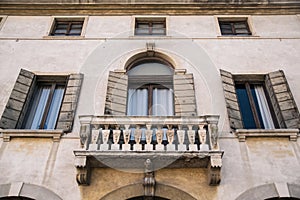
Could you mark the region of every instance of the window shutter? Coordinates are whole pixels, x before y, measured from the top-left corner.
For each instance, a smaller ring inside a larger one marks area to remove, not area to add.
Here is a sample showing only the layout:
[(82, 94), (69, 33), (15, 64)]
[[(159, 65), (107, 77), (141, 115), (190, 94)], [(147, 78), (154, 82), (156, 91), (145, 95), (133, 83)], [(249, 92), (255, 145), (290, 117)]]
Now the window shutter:
[(220, 70), (221, 77), (223, 86), (223, 88), (225, 99), (228, 114), (230, 125), (230, 127), (233, 129), (241, 129), (243, 128), (243, 124), (238, 102), (236, 94), (235, 86), (233, 78), (231, 73), (223, 70)]
[(127, 95), (128, 77), (125, 73), (121, 72), (114, 72), (110, 71), (109, 74), (108, 81), (106, 98), (105, 109), (105, 114), (116, 115), (126, 115), (126, 109)]
[(22, 69), (21, 69), (9, 99), (0, 121), (0, 127), (6, 129), (13, 129), (18, 128), (20, 127), (23, 120), (25, 112), (26, 108), (28, 105), (28, 100), (27, 102), (25, 101), (29, 98), (33, 91), (32, 86), (34, 83), (35, 76), (32, 72)]
[(68, 81), (65, 93), (60, 112), (57, 124), (56, 129), (63, 129), (65, 133), (66, 132), (71, 132), (72, 130), (75, 114), (80, 92), (83, 79), (83, 74), (72, 74), (68, 76)]
[(195, 116), (197, 115), (196, 106), (195, 92), (194, 87), (194, 83), (193, 74), (175, 74), (173, 78), (174, 89), (175, 107), (175, 115), (178, 116)]
[(294, 99), (291, 92), (285, 76), (283, 71), (279, 69), (279, 71), (272, 72), (266, 75), (265, 80), (265, 82), (266, 88), (269, 94), (274, 111), (278, 121), (280, 128), (299, 128), (299, 112)]

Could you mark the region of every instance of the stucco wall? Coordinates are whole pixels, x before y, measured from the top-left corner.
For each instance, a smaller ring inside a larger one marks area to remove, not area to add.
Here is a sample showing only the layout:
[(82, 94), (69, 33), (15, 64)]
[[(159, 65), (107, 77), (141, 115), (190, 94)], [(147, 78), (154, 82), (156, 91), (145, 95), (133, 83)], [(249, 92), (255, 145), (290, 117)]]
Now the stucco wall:
[(215, 16), (167, 16), (168, 36), (155, 38), (133, 37), (133, 16), (108, 17), (94, 16), (89, 17), (84, 38), (69, 40), (63, 38), (53, 39), (46, 37), (51, 21), (51, 16), (39, 16), (31, 17), (9, 16), (0, 30), (0, 89), (0, 114), (2, 114), (21, 67), (39, 74), (43, 73), (62, 74), (73, 72), (80, 72), (84, 74), (84, 80), (78, 107), (76, 114), (73, 132), (63, 136), (58, 144), (49, 139), (25, 138), (16, 138), (7, 143), (0, 141), (0, 183), (4, 183), (20, 181), (42, 185), (53, 191), (65, 200), (98, 199), (106, 194), (131, 183), (141, 183), (143, 174), (130, 174), (109, 169), (93, 169), (91, 186), (78, 186), (75, 180), (76, 170), (74, 166), (74, 159), (73, 150), (79, 148), (79, 128), (78, 115), (89, 114), (103, 115), (108, 71), (116, 69), (124, 69), (125, 62), (133, 55), (145, 51), (147, 42), (154, 42), (156, 50), (169, 56), (174, 61), (176, 69), (185, 69), (194, 75), (198, 114), (220, 114), (220, 148), (225, 151), (223, 159), (222, 176), (222, 183), (216, 187), (208, 186), (206, 169), (167, 169), (159, 170), (156, 174), (157, 182), (181, 189), (197, 199), (213, 199), (232, 200), (249, 188), (266, 183), (281, 182), (300, 183), (300, 142), (291, 142), (286, 138), (248, 138), (245, 143), (240, 143), (236, 137), (230, 131), (219, 73), (219, 69), (224, 69), (236, 73), (266, 73), (280, 69), (284, 70), (298, 107), (300, 106), (299, 81), (300, 73), (298, 69), (300, 61), (300, 16), (291, 15), (287, 16), (251, 16), (251, 24), (256, 36), (242, 38), (220, 37)]

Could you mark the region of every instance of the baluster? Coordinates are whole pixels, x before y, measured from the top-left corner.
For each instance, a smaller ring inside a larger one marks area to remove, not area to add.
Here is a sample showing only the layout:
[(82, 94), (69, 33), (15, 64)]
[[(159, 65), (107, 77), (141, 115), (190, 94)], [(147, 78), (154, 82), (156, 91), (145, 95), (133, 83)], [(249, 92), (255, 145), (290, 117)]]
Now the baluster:
[(100, 145), (100, 151), (108, 151), (109, 147), (108, 141), (109, 139), (110, 130), (108, 129), (109, 125), (104, 125), (105, 129), (106, 130), (102, 130), (102, 136), (103, 144)]
[(86, 150), (88, 149), (88, 145), (87, 143), (89, 142), (90, 132), (90, 124), (82, 124), (80, 128), (80, 139), (81, 147), (82, 149), (86, 149)]
[(212, 150), (219, 150), (218, 139), (219, 135), (218, 132), (218, 128), (217, 124), (213, 123), (209, 124), (208, 126), (210, 137), (210, 142)]
[(190, 142), (189, 147), (189, 151), (196, 151), (198, 150), (197, 145), (196, 143), (195, 145), (195, 132), (196, 131), (192, 130), (192, 125), (188, 125), (188, 134), (189, 144)]
[(113, 130), (113, 144), (111, 146), (111, 150), (120, 150), (120, 145), (118, 144), (120, 136), (121, 130), (119, 130), (119, 126), (116, 126), (115, 130)]
[(178, 128), (177, 132), (178, 142), (178, 151), (186, 151), (186, 146), (184, 143), (183, 145), (185, 136), (185, 130), (182, 130), (182, 125), (179, 125)]
[(137, 124), (134, 136), (136, 144), (134, 144), (134, 146), (133, 150), (137, 151), (141, 151), (142, 149), (142, 145), (140, 143), (142, 133), (142, 129), (141, 131), (139, 124), (138, 126)]
[(174, 138), (174, 129), (172, 129), (172, 125), (167, 125), (168, 128), (167, 133), (167, 138), (169, 143), (168, 143), (166, 148), (168, 152), (169, 151), (175, 151), (175, 145), (173, 144)]
[(89, 149), (90, 151), (94, 151), (98, 149), (98, 145), (97, 143), (99, 136), (99, 125), (94, 125), (93, 130), (92, 128), (91, 143), (89, 145)]
[(207, 143), (206, 142), (206, 137), (207, 133), (205, 129), (204, 130), (204, 126), (205, 125), (201, 124), (199, 126), (198, 134), (200, 141), (201, 145), (200, 143), (200, 151), (208, 151), (209, 149), (209, 147)]
[(123, 125), (125, 126), (125, 130), (123, 130), (124, 145), (123, 143), (122, 148), (123, 151), (128, 151), (130, 150), (130, 146), (129, 142), (130, 138), (130, 131), (129, 129), (130, 125)]
[(151, 145), (152, 137), (152, 133), (153, 131), (151, 129), (151, 124), (147, 124), (146, 126), (147, 128), (145, 136), (146, 134), (146, 141), (145, 148), (143, 148), (147, 151), (152, 151), (153, 149), (153, 145)]
[(155, 149), (158, 151), (163, 151), (164, 149), (164, 145), (162, 144), (163, 138), (163, 130), (162, 130), (160, 125), (158, 125), (157, 128), (158, 128), (156, 132), (156, 139), (158, 144), (156, 145)]

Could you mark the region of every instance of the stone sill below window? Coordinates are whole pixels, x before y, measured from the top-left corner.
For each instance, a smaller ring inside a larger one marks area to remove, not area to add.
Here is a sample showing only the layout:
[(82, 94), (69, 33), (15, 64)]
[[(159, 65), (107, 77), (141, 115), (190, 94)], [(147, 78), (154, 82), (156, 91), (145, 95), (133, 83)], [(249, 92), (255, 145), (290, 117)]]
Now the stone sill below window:
[(64, 133), (63, 130), (36, 130), (18, 129), (6, 129), (4, 130), (0, 130), (0, 134), (1, 132), (3, 135), (3, 141), (5, 142), (9, 142), (12, 137), (17, 138), (25, 137), (36, 138), (53, 138), (54, 143), (55, 142), (59, 142), (62, 135)]
[(290, 141), (297, 141), (298, 133), (299, 133), (299, 129), (237, 129), (236, 132), (236, 134), (240, 142), (245, 142), (247, 136), (248, 137), (289, 137), (290, 139)]

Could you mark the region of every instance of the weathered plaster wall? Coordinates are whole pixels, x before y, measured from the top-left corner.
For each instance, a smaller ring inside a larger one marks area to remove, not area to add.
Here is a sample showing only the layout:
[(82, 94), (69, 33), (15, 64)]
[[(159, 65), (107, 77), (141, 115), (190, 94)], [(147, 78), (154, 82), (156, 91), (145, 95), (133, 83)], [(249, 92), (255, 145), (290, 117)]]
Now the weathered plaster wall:
[(205, 169), (165, 169), (157, 171), (156, 178), (158, 183), (166, 184), (181, 189), (199, 199), (213, 199), (232, 200), (249, 188), (266, 183), (279, 182), (300, 182), (300, 142), (291, 142), (286, 138), (247, 138), (246, 143), (240, 143), (229, 130), (222, 88), (218, 69), (224, 69), (236, 73), (265, 73), (280, 69), (284, 70), (298, 107), (300, 107), (299, 81), (300, 73), (298, 69), (300, 61), (300, 29), (299, 16), (252, 16), (252, 25), (255, 31), (255, 37), (236, 38), (219, 37), (216, 22), (214, 16), (188, 16), (184, 17), (172, 16), (167, 17), (168, 29), (168, 36), (155, 38), (132, 37), (133, 20), (132, 16), (104, 17), (97, 16), (89, 17), (85, 38), (74, 40), (55, 39), (43, 38), (49, 29), (51, 17), (25, 17), (9, 16), (0, 31), (0, 89), (0, 114), (2, 113), (21, 67), (37, 73), (60, 73), (81, 72), (85, 75), (74, 128), (72, 133), (65, 135), (58, 144), (49, 139), (25, 138), (13, 139), (8, 143), (0, 141), (0, 183), (20, 181), (43, 185), (53, 191), (65, 200), (97, 199), (114, 190), (132, 183), (141, 183), (143, 174), (130, 174), (110, 169), (93, 169), (91, 186), (78, 186), (75, 180), (76, 170), (74, 166), (74, 159), (73, 150), (79, 147), (79, 128), (78, 115), (89, 114), (103, 114), (108, 71), (116, 69), (123, 69), (127, 59), (139, 52), (145, 51), (146, 42), (155, 42), (157, 51), (164, 53), (173, 59), (177, 69), (187, 69), (188, 73), (194, 73), (198, 114), (221, 114), (220, 132), (222, 136), (220, 142), (221, 149), (225, 151), (223, 159), (222, 180), (220, 186), (210, 187), (207, 183), (207, 174)]

